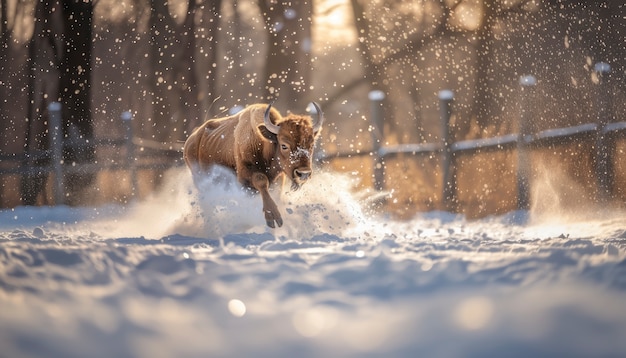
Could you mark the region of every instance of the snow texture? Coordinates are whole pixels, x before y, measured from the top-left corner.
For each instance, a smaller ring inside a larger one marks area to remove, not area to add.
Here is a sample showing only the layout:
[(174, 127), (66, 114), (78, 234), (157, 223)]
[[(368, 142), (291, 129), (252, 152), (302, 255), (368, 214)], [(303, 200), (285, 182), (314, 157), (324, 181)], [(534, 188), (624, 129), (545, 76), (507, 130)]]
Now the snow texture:
[[(171, 171), (162, 190), (146, 200), (129, 205), (92, 208), (48, 207), (21, 207), (0, 212), (0, 357), (486, 357), (625, 357), (626, 351), (626, 221), (623, 212), (586, 213), (568, 218), (520, 213), (474, 221), (444, 212), (425, 213), (407, 221), (398, 221), (368, 212), (370, 194), (353, 195), (351, 178), (319, 171), (298, 191), (283, 194), (279, 204), (286, 220), (283, 228), (273, 230), (265, 227), (260, 198), (241, 191), (228, 173), (215, 173), (196, 191), (186, 170)], [(528, 223), (515, 223), (520, 216), (529, 215)]]

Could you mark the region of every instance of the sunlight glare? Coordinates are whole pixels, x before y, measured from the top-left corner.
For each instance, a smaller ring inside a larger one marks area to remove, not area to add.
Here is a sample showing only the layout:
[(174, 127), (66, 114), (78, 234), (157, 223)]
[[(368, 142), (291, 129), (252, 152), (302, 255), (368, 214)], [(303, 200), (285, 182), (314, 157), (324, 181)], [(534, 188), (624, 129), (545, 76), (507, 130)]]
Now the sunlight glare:
[(231, 314), (236, 317), (242, 317), (245, 315), (246, 311), (246, 307), (244, 303), (241, 300), (237, 299), (231, 299), (228, 303), (228, 309)]
[(319, 335), (324, 331), (333, 327), (337, 321), (336, 313), (333, 309), (318, 307), (314, 307), (312, 308), (295, 312), (292, 318), (292, 323), (297, 332), (304, 337), (314, 337)]
[(472, 331), (483, 329), (489, 324), (493, 317), (494, 313), (494, 306), (492, 301), (485, 297), (471, 297), (458, 304), (453, 312), (455, 324), (456, 324), (458, 328), (465, 330)]

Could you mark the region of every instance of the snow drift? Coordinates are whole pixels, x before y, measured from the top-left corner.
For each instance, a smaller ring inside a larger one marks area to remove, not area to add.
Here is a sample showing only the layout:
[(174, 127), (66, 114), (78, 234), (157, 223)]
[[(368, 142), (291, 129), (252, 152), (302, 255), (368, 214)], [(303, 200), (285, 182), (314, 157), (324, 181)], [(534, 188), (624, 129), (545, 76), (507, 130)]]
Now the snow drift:
[(301, 190), (283, 194), (280, 203), (286, 225), (273, 231), (264, 225), (260, 199), (229, 183), (229, 173), (216, 171), (196, 191), (187, 172), (181, 169), (170, 171), (162, 190), (146, 200), (128, 205), (91, 208), (47, 207), (21, 207), (0, 213), (0, 355), (10, 357), (32, 356), (59, 357), (173, 357), (226, 356), (291, 357), (350, 356), (437, 357), (530, 356), (611, 357), (626, 356), (626, 220), (622, 212), (578, 210), (577, 215), (551, 220), (545, 211), (530, 212), (530, 223), (515, 223), (520, 213), (474, 221), (447, 213), (426, 213), (404, 222), (371, 213), (368, 205), (375, 200), (371, 193), (352, 194), (353, 179), (331, 173), (317, 173)]

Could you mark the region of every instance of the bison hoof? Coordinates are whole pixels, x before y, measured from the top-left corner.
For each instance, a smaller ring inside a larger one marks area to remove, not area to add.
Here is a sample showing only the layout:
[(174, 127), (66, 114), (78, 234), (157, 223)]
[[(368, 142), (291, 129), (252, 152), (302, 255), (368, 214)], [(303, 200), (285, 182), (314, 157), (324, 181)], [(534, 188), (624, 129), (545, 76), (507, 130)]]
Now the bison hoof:
[(272, 211), (266, 211), (265, 214), (266, 223), (268, 227), (275, 228), (277, 224), (278, 227), (282, 227), (283, 223), (283, 221), (280, 215), (281, 214), (270, 212)]
[(275, 228), (277, 224), (278, 227), (282, 227), (283, 223), (283, 220), (280, 218), (279, 218), (275, 220), (266, 220), (267, 227), (268, 226), (272, 228)]

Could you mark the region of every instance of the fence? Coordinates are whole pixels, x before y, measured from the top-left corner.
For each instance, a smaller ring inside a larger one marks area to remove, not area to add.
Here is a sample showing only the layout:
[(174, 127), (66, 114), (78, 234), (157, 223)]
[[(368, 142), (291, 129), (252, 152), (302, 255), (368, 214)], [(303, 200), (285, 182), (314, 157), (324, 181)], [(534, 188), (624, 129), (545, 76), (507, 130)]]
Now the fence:
[(534, 76), (525, 76), (520, 79), (521, 89), (523, 93), (520, 118), (519, 133), (481, 139), (460, 141), (453, 143), (451, 139), (450, 123), (454, 93), (448, 90), (439, 91), (439, 101), (441, 121), (443, 132), (441, 143), (404, 144), (389, 146), (382, 146), (381, 130), (383, 126), (382, 105), (386, 95), (380, 91), (372, 91), (369, 95), (372, 125), (379, 130), (372, 131), (372, 150), (346, 153), (337, 153), (325, 156), (321, 160), (328, 161), (338, 158), (347, 158), (370, 155), (373, 159), (373, 176), (375, 189), (384, 191), (385, 161), (389, 157), (405, 154), (416, 156), (426, 156), (439, 155), (443, 172), (442, 195), (442, 206), (448, 211), (457, 211), (458, 197), (456, 163), (459, 157), (479, 153), (517, 149), (517, 208), (524, 210), (529, 208), (530, 201), (529, 197), (531, 165), (529, 157), (530, 150), (583, 140), (595, 141), (595, 175), (597, 182), (599, 201), (607, 201), (612, 195), (614, 183), (614, 170), (615, 140), (626, 138), (626, 122), (610, 122), (609, 104), (610, 94), (606, 79), (610, 71), (610, 65), (600, 62), (593, 66), (599, 80), (600, 89), (598, 98), (599, 110), (597, 123), (590, 123), (571, 127), (545, 130), (534, 134), (529, 132), (530, 115), (526, 109), (533, 104), (529, 103), (537, 81)]
[[(406, 144), (391, 146), (382, 146), (381, 130), (372, 131), (373, 150), (328, 155), (319, 159), (323, 161), (360, 156), (372, 156), (374, 163), (374, 188), (384, 191), (385, 159), (401, 154), (420, 155), (440, 155), (443, 173), (442, 193), (443, 207), (450, 211), (456, 211), (458, 199), (456, 163), (459, 156), (495, 151), (517, 149), (517, 208), (529, 209), (529, 177), (531, 170), (529, 150), (582, 140), (595, 141), (595, 173), (600, 201), (611, 197), (614, 184), (614, 156), (616, 138), (626, 138), (626, 122), (610, 122), (609, 106), (610, 92), (605, 79), (611, 69), (607, 63), (597, 63), (594, 68), (598, 76), (600, 88), (598, 100), (599, 110), (597, 122), (570, 127), (546, 130), (535, 134), (529, 133), (529, 114), (525, 111), (531, 103), (521, 103), (519, 133), (482, 139), (451, 142), (450, 123), (454, 93), (446, 89), (439, 92), (440, 111), (443, 136), (441, 143)], [(27, 154), (33, 159), (50, 158), (50, 165), (34, 167), (0, 168), (0, 174), (14, 174), (53, 173), (54, 204), (63, 204), (65, 196), (65, 175), (73, 173), (93, 173), (102, 171), (129, 170), (131, 180), (131, 196), (135, 193), (137, 186), (137, 171), (147, 169), (166, 169), (172, 166), (172, 160), (165, 163), (139, 163), (138, 153), (158, 153), (180, 157), (182, 144), (161, 143), (134, 137), (132, 125), (132, 113), (122, 112), (121, 119), (125, 128), (124, 138), (95, 140), (95, 147), (106, 146), (125, 147), (126, 156), (123, 160), (111, 163), (86, 163), (70, 165), (63, 162), (64, 138), (60, 103), (49, 104), (49, 130), (50, 150)], [(374, 128), (383, 129), (382, 103), (386, 97), (382, 91), (372, 91), (369, 95), (371, 106), (371, 118)], [(523, 101), (529, 101), (536, 83), (534, 76), (523, 76), (520, 81), (523, 93)], [(24, 161), (25, 155), (0, 155), (2, 161)]]
[[(120, 117), (124, 127), (124, 137), (117, 139), (97, 139), (91, 143), (97, 148), (106, 147), (125, 147), (125, 156), (119, 160), (102, 163), (65, 163), (63, 153), (65, 148), (86, 145), (71, 138), (65, 139), (62, 117), (62, 104), (54, 101), (48, 105), (49, 120), (48, 130), (49, 149), (21, 154), (0, 155), (0, 159), (4, 162), (11, 161), (21, 163), (19, 167), (9, 168), (0, 168), (0, 175), (7, 174), (18, 174), (22, 175), (48, 173), (53, 173), (52, 183), (54, 204), (59, 205), (65, 203), (65, 178), (67, 174), (82, 173), (89, 174), (104, 171), (126, 170), (130, 172), (131, 196), (135, 195), (138, 186), (137, 173), (141, 170), (164, 170), (175, 165), (176, 161), (168, 160), (160, 162), (149, 158), (170, 157), (175, 156), (179, 159), (182, 148), (182, 143), (176, 144), (163, 143), (134, 137), (132, 122), (133, 117), (131, 112), (123, 112)], [(23, 165), (27, 160), (36, 163), (49, 159), (49, 165), (31, 166)], [(140, 160), (142, 156), (145, 160)]]

